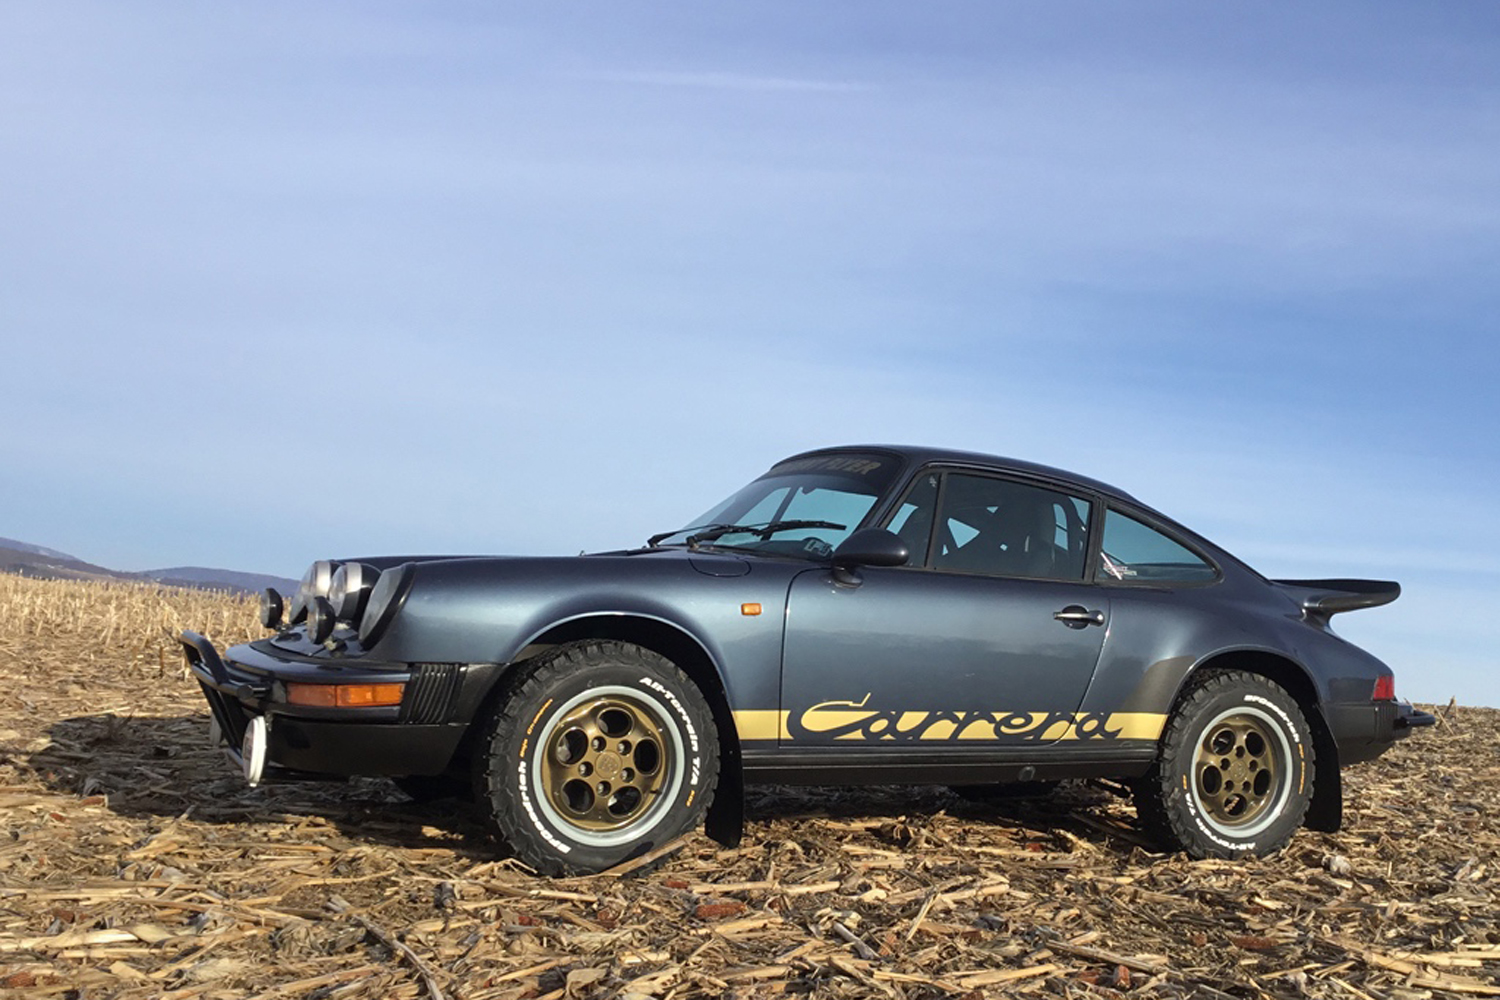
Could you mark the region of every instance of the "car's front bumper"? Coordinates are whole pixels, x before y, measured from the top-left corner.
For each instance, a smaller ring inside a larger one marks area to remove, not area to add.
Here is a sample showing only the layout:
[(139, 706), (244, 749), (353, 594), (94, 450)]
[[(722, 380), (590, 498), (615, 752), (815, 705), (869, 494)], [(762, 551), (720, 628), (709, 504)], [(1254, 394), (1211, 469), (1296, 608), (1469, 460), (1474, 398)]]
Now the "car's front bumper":
[(1410, 735), (1411, 730), (1435, 724), (1435, 716), (1413, 708), (1408, 702), (1383, 701), (1358, 704), (1334, 704), (1326, 707), (1325, 716), (1339, 752), (1340, 764), (1347, 764), (1374, 759), (1386, 751), (1393, 743)]
[[(450, 763), (470, 720), (462, 710), (480, 672), (465, 664), (411, 664), (371, 666), (348, 662), (320, 663), (311, 658), (273, 652), (261, 644), (238, 645), (222, 657), (210, 641), (194, 632), (184, 632), (180, 639), (188, 665), (209, 703), (220, 739), (230, 756), (243, 765), (242, 750), (252, 718), (266, 719), (266, 766), (263, 775), (268, 779), (328, 778), (361, 775), (417, 775), (441, 773)], [(288, 704), (285, 687), (288, 681), (308, 683), (405, 683), (404, 698), (399, 706), (364, 708), (326, 708)]]

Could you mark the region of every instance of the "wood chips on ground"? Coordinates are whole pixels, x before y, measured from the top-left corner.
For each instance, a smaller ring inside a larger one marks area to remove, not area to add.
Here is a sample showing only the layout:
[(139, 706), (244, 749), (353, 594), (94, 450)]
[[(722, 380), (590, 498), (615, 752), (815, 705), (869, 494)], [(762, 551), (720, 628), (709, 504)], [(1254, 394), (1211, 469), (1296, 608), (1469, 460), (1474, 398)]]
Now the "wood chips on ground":
[[(248, 789), (229, 762), (206, 744), (207, 710), (170, 644), (188, 596), (73, 584), (67, 613), (30, 605), (40, 581), (0, 584), (0, 991), (18, 997), (133, 998), (390, 998), (758, 997), (800, 993), (832, 997), (1367, 997), (1500, 996), (1500, 712), (1448, 707), (1440, 725), (1404, 742), (1379, 761), (1345, 770), (1346, 830), (1336, 835), (1302, 832), (1274, 859), (1196, 862), (1156, 852), (1138, 836), (1130, 803), (1104, 784), (1068, 784), (1051, 800), (975, 805), (943, 789), (751, 789), (745, 842), (731, 851), (693, 834), (655, 865), (583, 879), (539, 879), (497, 855), (473, 816), (453, 802), (417, 806), (382, 780)], [(252, 617), (247, 603), (217, 597), (233, 616)], [(215, 639), (236, 642), (252, 633), (221, 627)]]

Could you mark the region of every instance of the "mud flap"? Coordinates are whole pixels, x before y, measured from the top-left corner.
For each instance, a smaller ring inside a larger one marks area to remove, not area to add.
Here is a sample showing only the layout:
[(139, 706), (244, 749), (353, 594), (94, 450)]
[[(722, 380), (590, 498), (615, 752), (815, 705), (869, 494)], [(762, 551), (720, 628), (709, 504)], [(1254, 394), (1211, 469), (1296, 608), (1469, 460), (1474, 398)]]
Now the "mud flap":
[(739, 751), (736, 747), (721, 755), (720, 767), (715, 794), (705, 818), (705, 834), (726, 848), (736, 848), (742, 840), (744, 817), (744, 797), (742, 772)]
[(1316, 759), (1313, 796), (1304, 819), (1304, 826), (1310, 830), (1332, 833), (1341, 830), (1343, 798), (1340, 761), (1337, 747), (1320, 712), (1308, 713), (1309, 727), (1312, 731)]

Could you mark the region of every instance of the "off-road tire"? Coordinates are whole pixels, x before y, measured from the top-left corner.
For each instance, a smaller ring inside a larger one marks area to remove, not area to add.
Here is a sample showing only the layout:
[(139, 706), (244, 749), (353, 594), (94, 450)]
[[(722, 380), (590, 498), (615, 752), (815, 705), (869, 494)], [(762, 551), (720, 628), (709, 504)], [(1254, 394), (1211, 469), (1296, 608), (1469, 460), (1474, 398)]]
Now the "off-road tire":
[(546, 875), (596, 873), (655, 849), (700, 824), (712, 799), (718, 771), (718, 740), (711, 709), (693, 681), (673, 663), (641, 647), (619, 642), (591, 641), (563, 645), (517, 667), (501, 682), (504, 686), (486, 722), (475, 760), (476, 801), (508, 854)]
[(1269, 855), (1285, 845), (1302, 823), (1314, 790), (1315, 754), (1312, 736), (1298, 702), (1284, 689), (1266, 677), (1244, 671), (1209, 668), (1193, 678), (1180, 697), (1162, 734), (1158, 756), (1151, 770), (1132, 786), (1138, 815), (1146, 833), (1169, 849), (1184, 851), (1194, 858), (1227, 858)]

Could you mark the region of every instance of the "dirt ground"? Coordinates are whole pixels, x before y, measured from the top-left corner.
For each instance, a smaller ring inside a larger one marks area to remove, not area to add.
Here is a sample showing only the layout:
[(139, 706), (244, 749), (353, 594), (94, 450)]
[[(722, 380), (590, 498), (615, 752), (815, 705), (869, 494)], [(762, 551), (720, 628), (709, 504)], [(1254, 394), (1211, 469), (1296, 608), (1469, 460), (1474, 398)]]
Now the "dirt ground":
[[(117, 591), (68, 591), (74, 609), (55, 609), (18, 584), (0, 592), (0, 985), (6, 996), (100, 998), (379, 997), (383, 998), (756, 997), (784, 994), (900, 998), (1058, 996), (1389, 998), (1500, 995), (1500, 711), (1443, 708), (1441, 725), (1407, 740), (1379, 761), (1346, 770), (1346, 830), (1336, 835), (1302, 832), (1274, 859), (1196, 862), (1156, 852), (1137, 834), (1132, 806), (1106, 785), (1070, 784), (1048, 800), (974, 804), (942, 789), (751, 789), (745, 843), (731, 851), (695, 834), (656, 867), (570, 880), (539, 879), (497, 855), (473, 816), (455, 802), (416, 805), (381, 780), (249, 789), (229, 762), (206, 744), (207, 710), (172, 649), (170, 634), (202, 610), (165, 591), (142, 613)], [(249, 605), (227, 600), (219, 621), (250, 621)], [(252, 630), (221, 624), (215, 639), (241, 640)]]

